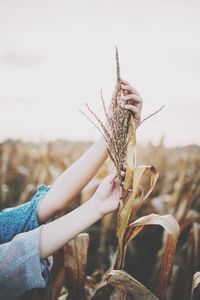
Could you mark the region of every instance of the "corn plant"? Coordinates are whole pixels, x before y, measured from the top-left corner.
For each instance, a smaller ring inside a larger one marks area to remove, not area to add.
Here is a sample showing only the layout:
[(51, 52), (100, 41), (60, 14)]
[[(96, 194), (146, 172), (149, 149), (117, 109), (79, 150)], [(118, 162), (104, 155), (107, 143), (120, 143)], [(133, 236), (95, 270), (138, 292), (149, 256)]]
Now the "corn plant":
[[(89, 111), (96, 120), (100, 128), (95, 124), (106, 140), (108, 147), (108, 153), (115, 166), (121, 185), (121, 193), (116, 234), (118, 238), (118, 253), (114, 267), (115, 271), (112, 271), (108, 276), (108, 282), (120, 290), (114, 297), (117, 299), (126, 299), (126, 292), (122, 286), (122, 277), (127, 278), (123, 281), (127, 281), (134, 286), (135, 280), (122, 271), (124, 264), (127, 246), (129, 241), (135, 238), (146, 225), (160, 225), (167, 231), (167, 239), (159, 276), (156, 293), (159, 299), (165, 299), (167, 288), (170, 281), (176, 248), (176, 244), (179, 233), (179, 227), (174, 217), (170, 215), (162, 216), (152, 214), (141, 218), (133, 222), (135, 215), (143, 203), (153, 190), (159, 175), (156, 169), (152, 166), (143, 165), (139, 166), (136, 163), (136, 127), (135, 122), (129, 111), (125, 110), (121, 105), (123, 92), (120, 83), (120, 69), (118, 51), (116, 48), (116, 61), (117, 83), (115, 92), (112, 99), (112, 112), (111, 117), (106, 111), (104, 99), (102, 98), (103, 107), (109, 128), (106, 128), (98, 117), (88, 105), (86, 105)], [(150, 186), (146, 192), (141, 183), (146, 172), (150, 174)], [(125, 179), (123, 182), (122, 171), (125, 171)], [(114, 280), (116, 276), (118, 279)]]

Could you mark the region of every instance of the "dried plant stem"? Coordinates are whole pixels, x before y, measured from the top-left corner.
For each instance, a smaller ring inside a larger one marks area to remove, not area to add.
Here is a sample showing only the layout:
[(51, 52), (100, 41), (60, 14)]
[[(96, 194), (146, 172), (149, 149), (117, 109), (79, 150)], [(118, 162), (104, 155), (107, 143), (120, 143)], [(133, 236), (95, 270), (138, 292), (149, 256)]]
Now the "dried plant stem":
[(111, 140), (112, 140), (112, 138), (109, 133), (107, 129), (105, 127), (103, 123), (99, 118), (92, 110), (86, 102), (85, 104), (88, 110), (94, 117), (101, 126), (105, 136), (107, 137), (108, 141)]
[(145, 118), (138, 124), (137, 128), (139, 128), (143, 122), (147, 121), (147, 120), (155, 115), (161, 111), (164, 107), (164, 104), (162, 107), (153, 113), (149, 115)]
[(100, 133), (104, 138), (107, 143), (108, 143), (107, 137), (105, 136), (103, 132), (96, 124), (84, 111), (80, 110), (78, 111), (85, 116), (92, 124), (94, 127), (95, 125), (95, 127)]
[(111, 119), (108, 114), (106, 108), (105, 102), (103, 97), (103, 93), (101, 89), (100, 94), (101, 92), (101, 99), (104, 111), (107, 121), (110, 127), (111, 128), (112, 128), (111, 121)]
[(108, 153), (116, 168), (119, 179), (121, 183), (123, 179), (121, 176), (121, 172), (124, 168), (125, 163), (126, 161), (127, 151), (129, 140), (128, 133), (129, 123), (131, 115), (130, 112), (124, 109), (119, 105), (121, 102), (121, 97), (123, 93), (120, 84), (120, 69), (118, 52), (116, 47), (116, 65), (117, 81), (117, 85), (116, 90), (112, 98), (112, 114), (111, 118), (107, 112), (105, 103), (102, 92), (101, 90), (101, 99), (108, 126), (110, 127), (105, 126), (93, 110), (86, 104), (87, 109), (89, 112), (95, 119), (100, 126), (97, 126), (86, 114), (82, 112), (98, 130), (103, 136), (108, 146)]
[(119, 60), (118, 49), (116, 46), (116, 70), (117, 78), (117, 82), (120, 82), (120, 67)]

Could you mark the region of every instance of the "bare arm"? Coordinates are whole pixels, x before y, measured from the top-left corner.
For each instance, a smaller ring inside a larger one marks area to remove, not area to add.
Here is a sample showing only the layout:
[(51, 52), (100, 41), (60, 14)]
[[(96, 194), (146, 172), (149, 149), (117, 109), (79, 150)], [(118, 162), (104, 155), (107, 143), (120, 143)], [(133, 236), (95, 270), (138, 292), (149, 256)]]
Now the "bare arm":
[(40, 224), (45, 222), (58, 212), (65, 208), (70, 200), (77, 196), (81, 191), (87, 184), (96, 173), (107, 157), (106, 143), (102, 137), (97, 142), (92, 145), (89, 150), (88, 150), (74, 163), (65, 171), (62, 173), (52, 186), (49, 192), (45, 196), (39, 207), (38, 212), (38, 217)]
[[(57, 213), (62, 210), (66, 208), (69, 201), (78, 195), (96, 173), (107, 157), (107, 147), (106, 143), (102, 137), (95, 143), (95, 144), (63, 173), (55, 182), (50, 190), (46, 195), (40, 205), (38, 212), (38, 219), (40, 223), (44, 223)], [(130, 110), (137, 123), (140, 122), (141, 113), (142, 107), (142, 100), (136, 89), (131, 86), (128, 82), (122, 80), (121, 88), (126, 92), (126, 96), (123, 97), (124, 104), (124, 108)], [(126, 105), (128, 100), (129, 105)]]
[(97, 190), (94, 196), (85, 203), (79, 207), (68, 214), (48, 224), (43, 226), (41, 233), (40, 250), (40, 255), (41, 259), (43, 259), (54, 253), (54, 252), (60, 248), (67, 242), (84, 230), (97, 221), (106, 214), (114, 210), (118, 207), (120, 195), (119, 194), (119, 182), (115, 179), (117, 174), (113, 173), (105, 178)]
[[(41, 259), (45, 258), (52, 254), (66, 243), (85, 229), (101, 218), (100, 214), (96, 204), (97, 203), (96, 198), (91, 199), (89, 200), (78, 208), (74, 210), (68, 214), (48, 224), (43, 226), (41, 233)], [(88, 211), (92, 211), (92, 213), (88, 213)]]

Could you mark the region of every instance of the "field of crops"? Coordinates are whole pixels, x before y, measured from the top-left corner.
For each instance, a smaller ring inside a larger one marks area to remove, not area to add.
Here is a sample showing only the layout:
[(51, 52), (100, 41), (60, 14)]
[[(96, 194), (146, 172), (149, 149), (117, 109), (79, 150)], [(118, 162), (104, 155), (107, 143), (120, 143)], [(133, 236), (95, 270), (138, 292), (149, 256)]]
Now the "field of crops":
[[(166, 300), (178, 300), (200, 299), (198, 287), (200, 266), (200, 148), (196, 146), (169, 149), (163, 146), (163, 141), (157, 146), (149, 145), (145, 147), (137, 147), (138, 164), (154, 165), (160, 175), (153, 191), (140, 208), (132, 221), (146, 215), (154, 214), (165, 215), (173, 215), (180, 225), (180, 234), (178, 238), (171, 280), (167, 289)], [(113, 264), (117, 244), (116, 235), (116, 214), (114, 213), (105, 217), (100, 221), (87, 230), (87, 234), (82, 234), (54, 255), (54, 266), (52, 272), (52, 287), (53, 299), (66, 299), (68, 293), (68, 299), (107, 299), (106, 294), (111, 292), (104, 289), (107, 278), (107, 273)], [(41, 184), (51, 185), (57, 177), (91, 145), (90, 143), (58, 141), (38, 144), (9, 140), (0, 144), (0, 205), (1, 209), (23, 203), (29, 200), (36, 190), (37, 186)], [(165, 232), (161, 226), (149, 225), (144, 227), (138, 236), (129, 242), (126, 254), (124, 269), (127, 273), (117, 274), (113, 286), (126, 290), (126, 297), (113, 299), (157, 299), (156, 292), (159, 273), (164, 249), (170, 238)], [(93, 193), (101, 180), (113, 167), (111, 162), (107, 161), (97, 175), (75, 200), (73, 204), (67, 208), (66, 212), (76, 207), (89, 198)], [(34, 293), (31, 299), (43, 299), (41, 295)], [(148, 177), (144, 177), (143, 187), (149, 184)], [(131, 282), (124, 274), (132, 276)], [(138, 281), (133, 282), (133, 278)]]

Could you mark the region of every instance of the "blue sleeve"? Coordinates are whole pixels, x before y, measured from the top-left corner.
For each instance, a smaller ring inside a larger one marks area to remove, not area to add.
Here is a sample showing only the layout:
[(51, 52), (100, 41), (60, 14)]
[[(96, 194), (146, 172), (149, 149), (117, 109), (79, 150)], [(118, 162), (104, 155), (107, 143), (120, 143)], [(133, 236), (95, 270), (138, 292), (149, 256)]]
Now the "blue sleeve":
[(42, 224), (38, 224), (37, 213), (38, 208), (41, 201), (49, 190), (51, 188), (48, 186), (42, 185), (38, 187), (37, 191), (31, 200), (31, 201), (28, 202), (13, 208), (11, 208), (5, 209), (0, 212), (0, 244), (2, 244), (8, 242), (12, 240), (14, 236), (20, 233), (29, 231), (36, 228), (40, 226)]
[(32, 230), (28, 232), (19, 234), (14, 237), (10, 242), (0, 245), (0, 300), (13, 300), (17, 299), (29, 290), (37, 288), (48, 288), (49, 280), (49, 275), (48, 265), (46, 260), (40, 260), (40, 234), (42, 227), (41, 225), (39, 228)]

